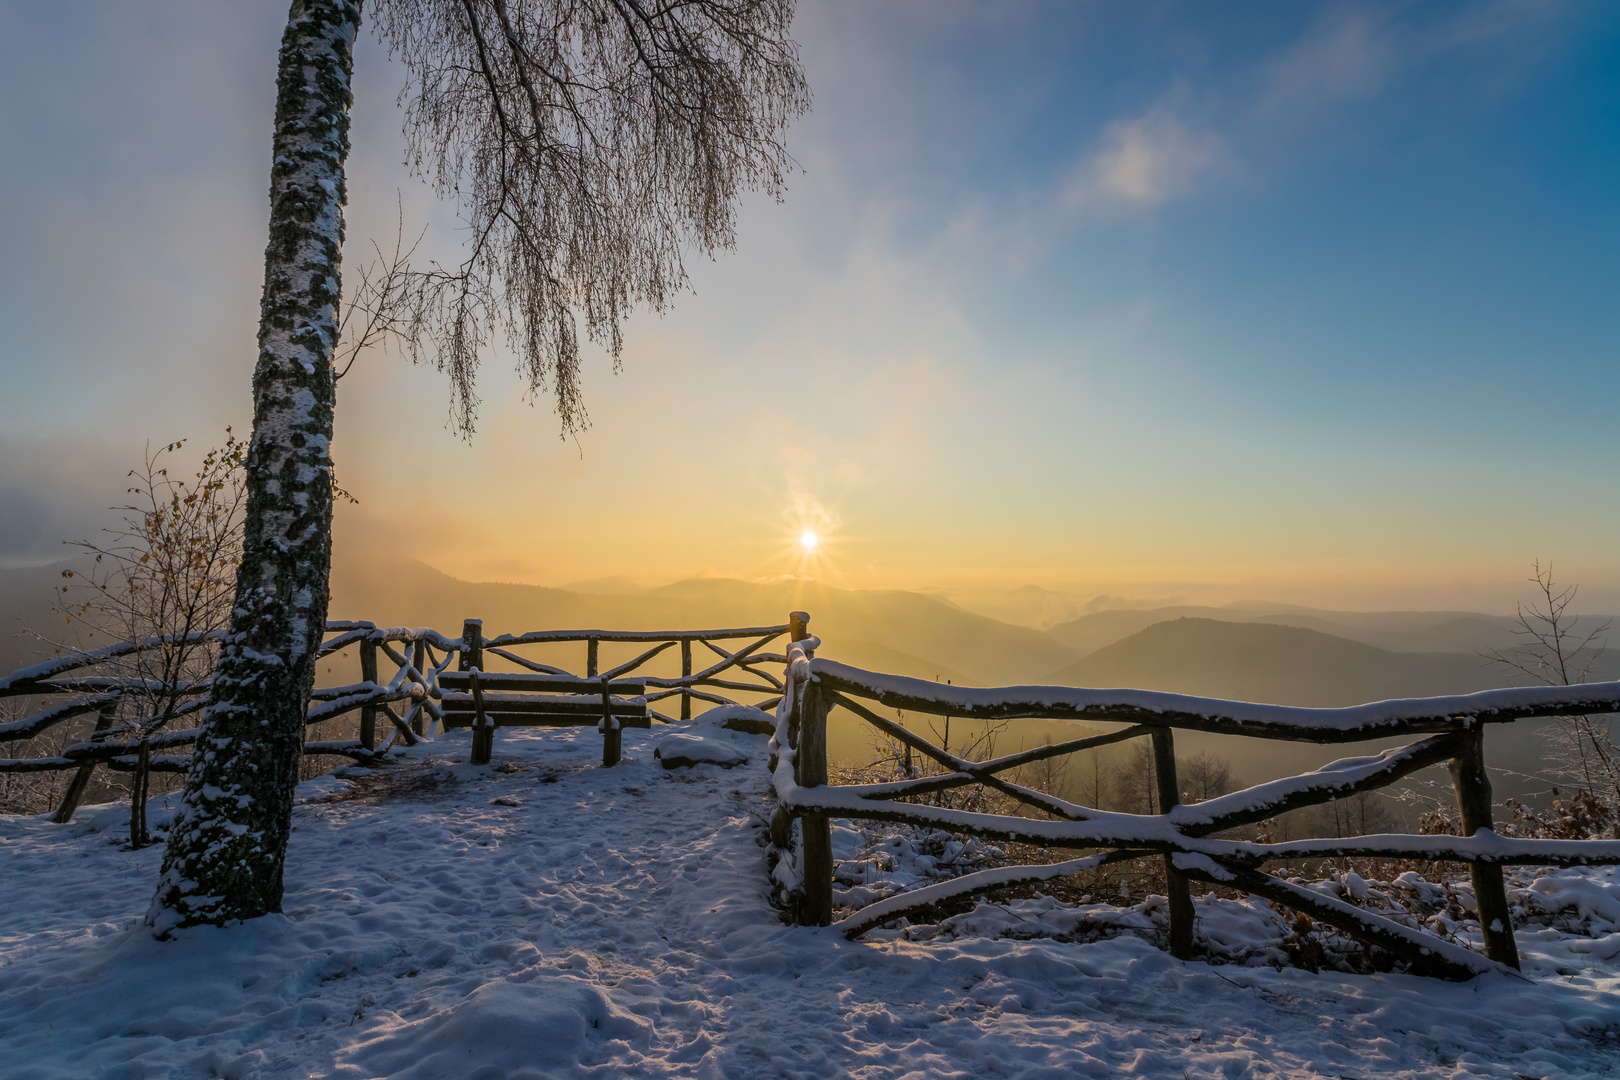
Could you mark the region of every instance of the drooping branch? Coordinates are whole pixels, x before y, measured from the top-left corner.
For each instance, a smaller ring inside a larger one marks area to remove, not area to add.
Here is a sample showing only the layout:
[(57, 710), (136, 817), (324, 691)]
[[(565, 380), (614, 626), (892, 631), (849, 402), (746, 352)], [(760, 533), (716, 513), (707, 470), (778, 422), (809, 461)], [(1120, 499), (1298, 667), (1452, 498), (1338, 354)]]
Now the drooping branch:
[(791, 161), (784, 150), (785, 128), (808, 106), (808, 93), (789, 32), (792, 0), (695, 0), (650, 8), (623, 0), (376, 0), (371, 8), (378, 33), (410, 74), (402, 95), (409, 165), (459, 204), (470, 239), (460, 265), (423, 269), (413, 285), (413, 313), (405, 332), (412, 355), (449, 374), (453, 393), (452, 422), (463, 434), (472, 432), (478, 401), (474, 386), (481, 353), (494, 334), (502, 334), (517, 354), (530, 394), (551, 394), (566, 434), (589, 425), (580, 390), (577, 312), (591, 341), (604, 345), (618, 367), (623, 320), (638, 306), (661, 312), (687, 281), (682, 252), (690, 248), (708, 254), (733, 245), (737, 197), (750, 188), (780, 197)]

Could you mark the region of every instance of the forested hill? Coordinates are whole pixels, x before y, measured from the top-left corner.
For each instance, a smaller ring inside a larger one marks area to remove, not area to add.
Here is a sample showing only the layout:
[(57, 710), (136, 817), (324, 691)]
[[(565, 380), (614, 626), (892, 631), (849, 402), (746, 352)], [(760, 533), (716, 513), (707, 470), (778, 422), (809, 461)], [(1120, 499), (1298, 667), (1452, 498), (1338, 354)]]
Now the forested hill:
[[(1088, 655), (1048, 676), (1056, 684), (1098, 687), (1130, 687), (1299, 706), (1333, 707), (1391, 698), (1470, 692), (1508, 684), (1503, 671), (1475, 654), (1396, 652), (1301, 627), (1185, 617), (1157, 623)], [(1605, 656), (1604, 669), (1615, 667), (1613, 651)]]
[(1515, 618), (1462, 611), (1396, 611), (1350, 612), (1260, 604), (1247, 604), (1222, 607), (1186, 606), (1098, 611), (1048, 628), (1048, 633), (1083, 656), (1119, 641), (1150, 626), (1183, 617), (1210, 619), (1226, 623), (1270, 623), (1308, 629), (1397, 652), (1438, 652), (1475, 654), (1493, 649), (1509, 649), (1517, 642)]

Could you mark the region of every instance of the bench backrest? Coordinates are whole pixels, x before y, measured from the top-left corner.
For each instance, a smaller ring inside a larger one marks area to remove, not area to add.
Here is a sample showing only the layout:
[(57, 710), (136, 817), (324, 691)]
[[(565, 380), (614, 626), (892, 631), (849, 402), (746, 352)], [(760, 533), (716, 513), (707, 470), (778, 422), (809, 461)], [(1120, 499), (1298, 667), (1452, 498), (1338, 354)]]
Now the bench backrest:
[[(494, 673), (478, 672), (480, 691), (552, 694), (590, 694), (600, 696), (603, 681), (599, 678), (583, 678), (574, 676), (531, 673)], [(608, 680), (608, 693), (620, 697), (637, 697), (646, 694), (646, 680), (628, 679)], [(472, 671), (446, 671), (439, 674), (438, 683), (442, 689), (456, 691), (470, 691)]]
[(609, 767), (621, 759), (621, 727), (648, 727), (651, 715), (645, 698), (646, 680), (587, 678), (539, 673), (487, 673), (470, 670), (440, 673), (442, 721), (446, 727), (474, 726), (471, 761), (475, 766), (490, 763), (496, 726), (599, 726), (604, 738), (603, 765)]

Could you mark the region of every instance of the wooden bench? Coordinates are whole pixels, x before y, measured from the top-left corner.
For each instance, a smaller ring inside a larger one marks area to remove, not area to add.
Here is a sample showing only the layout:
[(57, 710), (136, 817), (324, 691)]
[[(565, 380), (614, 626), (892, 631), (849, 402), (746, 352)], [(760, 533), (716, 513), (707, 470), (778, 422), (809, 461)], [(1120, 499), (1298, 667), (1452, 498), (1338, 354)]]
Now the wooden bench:
[(546, 674), (489, 673), (472, 670), (439, 673), (438, 684), (442, 692), (443, 726), (473, 728), (472, 764), (488, 764), (492, 756), (494, 729), (499, 726), (595, 726), (604, 733), (603, 766), (613, 766), (621, 759), (623, 727), (650, 728), (645, 680), (593, 678)]

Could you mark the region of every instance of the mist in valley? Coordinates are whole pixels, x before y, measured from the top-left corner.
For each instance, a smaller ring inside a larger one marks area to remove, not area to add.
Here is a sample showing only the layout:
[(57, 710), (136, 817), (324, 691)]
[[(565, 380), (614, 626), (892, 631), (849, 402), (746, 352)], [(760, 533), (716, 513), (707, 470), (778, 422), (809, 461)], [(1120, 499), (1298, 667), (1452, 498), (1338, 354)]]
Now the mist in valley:
[[(554, 588), (523, 584), (463, 581), (416, 560), (341, 557), (333, 572), (332, 618), (370, 621), (380, 626), (430, 626), (458, 638), (465, 618), (481, 618), (487, 636), (559, 629), (662, 630), (764, 626), (785, 622), (790, 610), (808, 611), (824, 657), (865, 669), (966, 686), (1042, 684), (1155, 690), (1206, 697), (1328, 709), (1379, 700), (1465, 693), (1527, 682), (1483, 654), (1516, 645), (1512, 616), (1460, 611), (1347, 612), (1256, 604), (1099, 610), (1038, 629), (968, 609), (972, 595), (843, 589), (802, 577), (764, 583), (704, 577), (648, 588), (624, 580)], [(68, 563), (0, 571), (0, 666), (9, 669), (47, 657), (53, 649), (40, 635), (75, 645), (74, 628), (52, 612), (52, 591)], [(1206, 757), (1226, 763), (1234, 779), (1249, 785), (1315, 768), (1332, 760), (1385, 750), (1384, 742), (1329, 746), (1178, 732), (1178, 758)], [(1541, 801), (1555, 780), (1546, 720), (1491, 727), (1486, 746), (1497, 797)], [(1010, 721), (992, 734), (983, 725), (956, 717), (949, 728), (950, 750), (976, 746), (976, 756), (1010, 753), (1049, 741), (1080, 738), (1104, 729), (1047, 720)], [(845, 710), (833, 709), (828, 722), (829, 755), (836, 768), (861, 769), (881, 757), (886, 750), (874, 729)], [(1118, 773), (1130, 749), (1118, 746), (1078, 755), (1054, 792), (1084, 801), (1098, 793), (1072, 780), (1083, 772)], [(532, 658), (580, 673), (586, 668), (583, 642), (527, 649)], [(319, 678), (324, 686), (358, 681), (358, 657), (350, 650), (331, 657)], [(1592, 682), (1620, 678), (1620, 650), (1605, 648), (1590, 658)], [(637, 655), (639, 644), (602, 643), (603, 670)], [(1439, 767), (1413, 779), (1445, 800), (1450, 781)], [(678, 655), (672, 651), (653, 659), (646, 675), (680, 675)], [(939, 718), (899, 718), (942, 742), (947, 731)], [(986, 597), (1054, 595), (1034, 589), (984, 591)], [(1411, 812), (1387, 799), (1394, 815)]]

